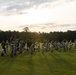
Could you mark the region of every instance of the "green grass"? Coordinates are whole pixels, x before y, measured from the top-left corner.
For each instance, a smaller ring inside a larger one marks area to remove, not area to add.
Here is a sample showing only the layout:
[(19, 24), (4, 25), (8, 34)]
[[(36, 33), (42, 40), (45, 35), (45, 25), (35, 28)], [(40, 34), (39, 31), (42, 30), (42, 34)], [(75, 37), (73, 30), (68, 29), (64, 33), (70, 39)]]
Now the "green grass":
[(16, 57), (15, 55), (12, 59), (9, 54), (2, 57), (1, 55), (0, 58), (0, 75), (76, 75), (76, 50), (74, 49), (71, 50), (66, 52), (60, 52), (54, 51), (54, 53), (47, 52), (43, 54), (41, 53), (43, 52), (36, 52), (32, 55), (29, 53), (24, 53), (20, 54), (18, 53)]

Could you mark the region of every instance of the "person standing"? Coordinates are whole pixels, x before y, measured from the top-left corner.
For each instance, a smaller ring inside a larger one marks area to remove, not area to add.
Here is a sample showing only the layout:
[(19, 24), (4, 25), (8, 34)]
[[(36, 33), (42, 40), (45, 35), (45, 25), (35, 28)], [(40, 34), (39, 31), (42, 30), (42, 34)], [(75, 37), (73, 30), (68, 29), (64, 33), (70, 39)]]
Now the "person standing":
[(6, 46), (5, 48), (6, 44), (3, 40), (1, 44), (3, 50), (4, 48), (5, 55), (6, 53)]

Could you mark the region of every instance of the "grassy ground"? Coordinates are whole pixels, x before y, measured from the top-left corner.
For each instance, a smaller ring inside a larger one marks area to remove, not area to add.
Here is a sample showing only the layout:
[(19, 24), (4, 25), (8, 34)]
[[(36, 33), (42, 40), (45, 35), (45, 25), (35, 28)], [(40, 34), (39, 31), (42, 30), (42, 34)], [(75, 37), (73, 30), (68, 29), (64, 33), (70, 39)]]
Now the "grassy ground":
[(0, 75), (76, 75), (76, 50), (72, 49), (72, 50), (65, 52), (60, 52), (54, 51), (54, 53), (47, 52), (43, 54), (41, 52), (37, 52), (32, 55), (29, 53), (16, 54), (18, 55), (16, 56), (12, 58), (11, 58), (9, 54), (2, 57), (1, 55), (0, 58)]

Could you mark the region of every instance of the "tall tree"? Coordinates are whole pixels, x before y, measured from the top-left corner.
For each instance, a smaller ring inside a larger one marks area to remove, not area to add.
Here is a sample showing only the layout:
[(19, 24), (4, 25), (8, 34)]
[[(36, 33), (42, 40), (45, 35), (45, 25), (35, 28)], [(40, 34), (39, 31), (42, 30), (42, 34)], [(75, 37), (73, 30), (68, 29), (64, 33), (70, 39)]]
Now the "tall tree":
[(28, 27), (24, 27), (23, 30), (25, 32), (29, 32), (29, 28)]

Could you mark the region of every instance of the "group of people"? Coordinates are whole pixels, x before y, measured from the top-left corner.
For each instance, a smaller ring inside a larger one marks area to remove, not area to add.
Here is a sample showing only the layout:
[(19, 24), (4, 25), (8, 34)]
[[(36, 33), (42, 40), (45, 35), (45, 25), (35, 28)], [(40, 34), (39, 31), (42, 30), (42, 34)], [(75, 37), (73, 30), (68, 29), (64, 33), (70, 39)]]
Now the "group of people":
[[(3, 41), (2, 40), (1, 46), (2, 48), (0, 52), (1, 56), (3, 56), (9, 52), (10, 52), (10, 56), (12, 57), (18, 54), (17, 53), (17, 52), (22, 53), (23, 51), (28, 52), (30, 52), (32, 55), (35, 50), (41, 51), (40, 50), (40, 42), (34, 42), (28, 39), (29, 40), (24, 41), (18, 38), (19, 39), (12, 37), (10, 39), (10, 42), (6, 41), (7, 42)], [(8, 48), (9, 48), (9, 49), (8, 50)]]
[(69, 43), (66, 39), (66, 41), (60, 41), (62, 42), (56, 41), (46, 42), (42, 44), (42, 53), (43, 53), (48, 50), (48, 51), (53, 52), (55, 50), (61, 52), (62, 51), (66, 52), (68, 50), (72, 50), (70, 49), (75, 48), (76, 50), (76, 41), (72, 42), (70, 39)]
[[(18, 54), (17, 53), (17, 52), (22, 53), (23, 51), (28, 52), (30, 52), (32, 55), (35, 51), (39, 52), (42, 51), (42, 53), (46, 52), (47, 51), (54, 52), (54, 50), (60, 51), (64, 51), (64, 52), (68, 50), (72, 50), (70, 49), (75, 48), (76, 50), (76, 41), (72, 42), (70, 39), (69, 43), (66, 39), (66, 41), (60, 41), (62, 42), (56, 41), (49, 41), (51, 42), (47, 41), (43, 41), (42, 43), (38, 41), (35, 42), (30, 40), (23, 41), (23, 40), (11, 37), (10, 40), (10, 42), (6, 41), (5, 43), (4, 40), (1, 44), (1, 46), (2, 48), (0, 53), (2, 57), (3, 56), (6, 54), (8, 53), (6, 52), (10, 52), (10, 56), (12, 57)], [(8, 48), (9, 46), (9, 50)]]

